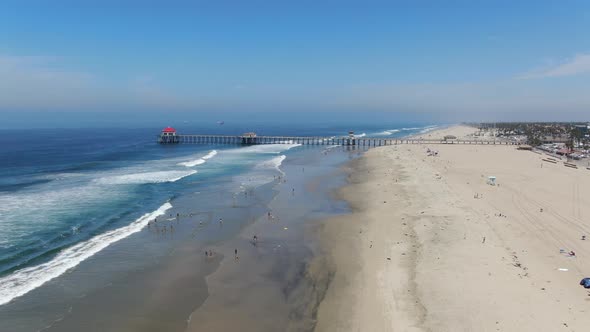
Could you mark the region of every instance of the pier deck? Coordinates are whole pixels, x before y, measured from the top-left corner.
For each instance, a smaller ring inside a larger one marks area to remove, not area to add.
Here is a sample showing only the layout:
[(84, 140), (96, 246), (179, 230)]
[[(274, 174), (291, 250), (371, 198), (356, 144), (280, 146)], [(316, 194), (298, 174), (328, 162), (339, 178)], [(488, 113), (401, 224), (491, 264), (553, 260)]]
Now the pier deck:
[(333, 145), (356, 146), (380, 146), (404, 144), (462, 144), (485, 145), (518, 145), (517, 143), (505, 141), (468, 140), (454, 139), (450, 140), (440, 139), (397, 138), (382, 138), (360, 137), (351, 138), (347, 136), (339, 137), (307, 137), (303, 136), (299, 137), (295, 136), (242, 136), (238, 135), (234, 136), (228, 135), (198, 135), (182, 134), (174, 137), (174, 140), (167, 141), (159, 137), (158, 142), (163, 144), (170, 143), (195, 144), (235, 144), (248, 145), (271, 144), (291, 144), (314, 145)]

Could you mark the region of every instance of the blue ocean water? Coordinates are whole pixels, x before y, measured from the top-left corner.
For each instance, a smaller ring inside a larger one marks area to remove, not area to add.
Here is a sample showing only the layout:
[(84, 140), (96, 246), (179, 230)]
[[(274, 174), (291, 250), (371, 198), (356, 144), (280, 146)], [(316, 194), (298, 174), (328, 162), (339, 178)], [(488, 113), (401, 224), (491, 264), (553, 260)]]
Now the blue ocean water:
[[(13, 131), (5, 132), (3, 146), (0, 152), (0, 305), (26, 293), (57, 277), (108, 246), (142, 229), (151, 220), (165, 214), (174, 198), (206, 187), (223, 186), (220, 190), (238, 192), (271, 182), (290, 151), (299, 147), (295, 144), (263, 145), (246, 147), (227, 145), (160, 145), (156, 143), (156, 135), (160, 129), (56, 129)], [(355, 129), (358, 136), (395, 137), (433, 130), (436, 126), (407, 125), (352, 126), (316, 126), (300, 128), (276, 125), (265, 125), (263, 130), (256, 130), (260, 135), (344, 136), (350, 128)], [(257, 129), (245, 126), (226, 126), (212, 125), (199, 128), (194, 127), (178, 128), (179, 132), (193, 133), (237, 134)], [(219, 179), (231, 179), (221, 183)]]

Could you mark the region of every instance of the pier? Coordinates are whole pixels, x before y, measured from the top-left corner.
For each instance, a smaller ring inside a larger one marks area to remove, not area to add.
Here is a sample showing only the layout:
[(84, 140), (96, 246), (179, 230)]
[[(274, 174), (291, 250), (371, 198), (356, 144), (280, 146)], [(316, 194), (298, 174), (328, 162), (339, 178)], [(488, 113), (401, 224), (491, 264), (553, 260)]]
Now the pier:
[(158, 142), (162, 144), (178, 143), (183, 144), (223, 144), (246, 145), (275, 144), (327, 145), (334, 145), (368, 147), (408, 144), (445, 144), (498, 145), (518, 145), (517, 143), (505, 141), (467, 140), (453, 139), (454, 140), (442, 139), (394, 138), (348, 137), (350, 136), (336, 137), (318, 137), (296, 136), (280, 136), (226, 135), (202, 135), (178, 134), (172, 139), (168, 137), (164, 139), (159, 137)]

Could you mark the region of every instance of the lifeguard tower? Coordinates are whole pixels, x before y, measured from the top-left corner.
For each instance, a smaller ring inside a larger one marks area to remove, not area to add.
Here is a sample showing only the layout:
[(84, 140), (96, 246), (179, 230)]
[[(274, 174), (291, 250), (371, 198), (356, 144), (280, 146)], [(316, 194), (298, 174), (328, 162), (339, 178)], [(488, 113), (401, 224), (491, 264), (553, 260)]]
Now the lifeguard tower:
[(488, 176), (487, 184), (492, 186), (496, 186), (496, 177), (494, 176)]
[(158, 142), (161, 144), (172, 144), (179, 143), (179, 137), (176, 130), (174, 128), (170, 127), (165, 127), (160, 133)]

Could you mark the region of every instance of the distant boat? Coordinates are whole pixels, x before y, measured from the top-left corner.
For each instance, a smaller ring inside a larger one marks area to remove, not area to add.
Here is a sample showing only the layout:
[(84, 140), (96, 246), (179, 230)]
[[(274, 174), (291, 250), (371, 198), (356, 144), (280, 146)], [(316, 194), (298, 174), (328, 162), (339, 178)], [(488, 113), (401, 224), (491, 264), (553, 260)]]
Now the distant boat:
[(217, 121), (217, 124), (222, 125), (224, 125), (224, 121)]

